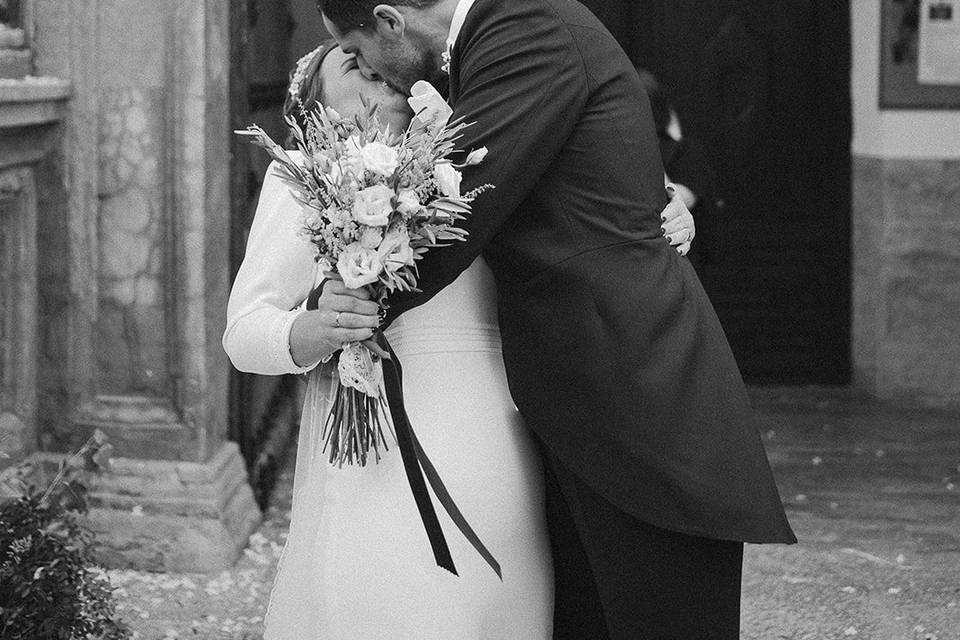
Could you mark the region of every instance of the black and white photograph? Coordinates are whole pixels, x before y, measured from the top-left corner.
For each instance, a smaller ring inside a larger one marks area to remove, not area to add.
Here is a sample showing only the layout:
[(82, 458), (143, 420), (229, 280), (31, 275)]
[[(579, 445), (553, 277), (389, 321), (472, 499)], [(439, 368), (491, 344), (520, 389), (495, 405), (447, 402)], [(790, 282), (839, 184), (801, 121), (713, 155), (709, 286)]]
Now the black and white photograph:
[(0, 640), (960, 640), (960, 3), (956, 0), (69, 0), (0, 0)]

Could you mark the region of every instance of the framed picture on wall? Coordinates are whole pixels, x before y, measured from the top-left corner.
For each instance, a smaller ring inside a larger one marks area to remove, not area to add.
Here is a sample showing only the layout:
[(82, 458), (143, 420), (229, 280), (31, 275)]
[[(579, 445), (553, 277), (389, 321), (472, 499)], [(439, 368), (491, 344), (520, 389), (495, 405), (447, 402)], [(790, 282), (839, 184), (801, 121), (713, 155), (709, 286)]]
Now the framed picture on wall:
[(960, 109), (960, 0), (882, 0), (879, 107), (887, 109)]

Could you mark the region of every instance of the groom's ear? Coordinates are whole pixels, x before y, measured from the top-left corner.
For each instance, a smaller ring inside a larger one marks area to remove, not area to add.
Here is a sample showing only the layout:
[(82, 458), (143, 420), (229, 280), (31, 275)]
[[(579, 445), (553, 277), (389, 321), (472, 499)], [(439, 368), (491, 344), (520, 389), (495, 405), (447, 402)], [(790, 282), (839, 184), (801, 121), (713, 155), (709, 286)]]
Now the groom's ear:
[(374, 8), (373, 13), (376, 23), (375, 27), (377, 31), (381, 36), (389, 38), (396, 38), (403, 35), (405, 30), (406, 25), (404, 15), (394, 6), (387, 4), (379, 4)]

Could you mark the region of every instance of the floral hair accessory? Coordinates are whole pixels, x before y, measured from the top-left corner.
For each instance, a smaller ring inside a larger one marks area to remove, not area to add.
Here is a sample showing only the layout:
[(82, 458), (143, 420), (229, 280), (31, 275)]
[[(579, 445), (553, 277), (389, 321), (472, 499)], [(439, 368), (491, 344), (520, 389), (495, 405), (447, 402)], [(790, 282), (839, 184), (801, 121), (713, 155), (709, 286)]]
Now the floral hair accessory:
[(325, 42), (312, 51), (301, 57), (298, 61), (288, 89), (289, 96), (295, 101), (299, 102), (302, 86), (307, 74), (307, 70), (315, 57), (322, 54), (330, 47)]

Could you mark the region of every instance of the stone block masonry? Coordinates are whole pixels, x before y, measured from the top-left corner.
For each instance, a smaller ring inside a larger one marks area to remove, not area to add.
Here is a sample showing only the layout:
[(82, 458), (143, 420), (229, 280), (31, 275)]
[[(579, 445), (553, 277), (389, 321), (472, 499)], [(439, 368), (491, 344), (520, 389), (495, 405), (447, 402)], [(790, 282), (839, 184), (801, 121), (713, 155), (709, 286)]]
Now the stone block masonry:
[(960, 405), (960, 159), (898, 159), (858, 156), (854, 157), (853, 236), (853, 363), (856, 384), (882, 398), (915, 401), (939, 405)]

